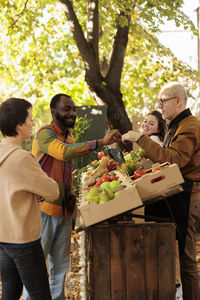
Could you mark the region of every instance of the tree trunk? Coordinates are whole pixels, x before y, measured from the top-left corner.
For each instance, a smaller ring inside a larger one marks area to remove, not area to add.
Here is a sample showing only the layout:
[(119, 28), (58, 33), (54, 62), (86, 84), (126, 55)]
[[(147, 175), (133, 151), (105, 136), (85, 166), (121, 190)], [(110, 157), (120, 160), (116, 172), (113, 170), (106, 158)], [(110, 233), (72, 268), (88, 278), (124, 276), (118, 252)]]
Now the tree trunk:
[[(99, 80), (99, 82), (95, 82), (94, 80), (90, 80), (90, 76), (89, 75), (87, 71), (86, 76), (86, 78), (85, 78), (90, 90), (98, 105), (107, 105), (107, 111), (108, 125), (110, 129), (117, 129), (123, 134), (132, 129), (132, 124), (129, 119), (126, 112), (123, 100), (122, 99), (122, 94), (118, 91), (112, 91), (107, 84), (103, 81)], [(122, 144), (118, 145), (122, 148), (127, 151), (131, 151), (132, 149), (132, 143), (125, 144), (127, 145)]]
[[(100, 65), (100, 61), (98, 48), (99, 38), (99, 0), (87, 0), (88, 20), (88, 26), (85, 36), (78, 20), (71, 0), (59, 0), (64, 6), (64, 10), (67, 18), (70, 22), (72, 32), (84, 64), (85, 66), (85, 79), (96, 102), (100, 105), (107, 105), (108, 119), (108, 126), (112, 129), (118, 129), (122, 134), (125, 133), (131, 129), (131, 123), (126, 112), (120, 89), (121, 76), (123, 67), (125, 54), (128, 41), (128, 37), (130, 22), (130, 16), (125, 16), (124, 12), (119, 13), (118, 17), (122, 16), (126, 18), (127, 24), (122, 27), (120, 25), (117, 21), (113, 45), (112, 52), (108, 66), (106, 71), (101, 73)], [(132, 150), (132, 144), (124, 145), (120, 145), (128, 151)]]
[(132, 125), (127, 115), (122, 98), (122, 94), (118, 91), (112, 91), (109, 87), (104, 81), (99, 80), (99, 82), (95, 82), (89, 79), (89, 75), (88, 77), (86, 73), (86, 81), (96, 101), (99, 105), (107, 105), (108, 107), (107, 111), (108, 121), (109, 127), (112, 129), (119, 129), (119, 130), (122, 134), (125, 133), (132, 128)]

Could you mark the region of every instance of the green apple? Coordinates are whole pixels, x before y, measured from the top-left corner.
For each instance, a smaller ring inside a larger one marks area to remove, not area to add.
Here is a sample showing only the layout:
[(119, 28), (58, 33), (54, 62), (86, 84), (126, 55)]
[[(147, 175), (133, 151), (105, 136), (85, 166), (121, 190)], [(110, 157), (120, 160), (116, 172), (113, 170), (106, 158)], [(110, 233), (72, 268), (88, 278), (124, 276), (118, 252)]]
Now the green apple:
[(110, 200), (107, 192), (105, 191), (103, 191), (100, 196), (100, 199), (99, 204), (102, 204), (109, 201)]
[(143, 149), (141, 147), (138, 151), (139, 156), (141, 157), (145, 157), (145, 153)]
[(108, 195), (110, 200), (114, 198), (114, 194), (112, 190), (108, 187), (109, 188), (105, 188), (105, 192), (106, 191)]
[(113, 181), (109, 183), (111, 184), (109, 185), (110, 189), (113, 193), (115, 192), (118, 185), (120, 185), (120, 181), (116, 180)]
[(100, 200), (100, 194), (95, 196), (96, 195), (88, 195), (90, 194), (86, 195), (86, 199), (89, 203), (94, 202), (96, 202), (98, 204)]
[(86, 200), (86, 201), (90, 202), (94, 202), (99, 203), (101, 191), (100, 188), (95, 187), (91, 189), (88, 193), (85, 198)]
[(114, 197), (116, 198), (119, 194), (121, 192), (117, 191), (119, 192), (115, 192)]
[(102, 190), (107, 189), (109, 189), (110, 182), (103, 182), (100, 186), (101, 191)]

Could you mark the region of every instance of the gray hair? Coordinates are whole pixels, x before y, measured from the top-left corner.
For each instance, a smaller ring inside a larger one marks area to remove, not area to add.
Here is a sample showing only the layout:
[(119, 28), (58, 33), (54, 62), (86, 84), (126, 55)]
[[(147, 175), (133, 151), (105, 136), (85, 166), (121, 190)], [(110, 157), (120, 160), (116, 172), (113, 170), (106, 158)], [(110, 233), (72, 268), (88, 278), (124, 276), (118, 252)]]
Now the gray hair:
[(171, 97), (175, 96), (179, 97), (178, 96), (182, 98), (185, 102), (186, 104), (187, 100), (187, 94), (186, 90), (183, 85), (177, 82), (171, 82), (167, 84), (161, 89), (160, 94), (160, 95), (163, 94), (167, 94), (167, 96)]

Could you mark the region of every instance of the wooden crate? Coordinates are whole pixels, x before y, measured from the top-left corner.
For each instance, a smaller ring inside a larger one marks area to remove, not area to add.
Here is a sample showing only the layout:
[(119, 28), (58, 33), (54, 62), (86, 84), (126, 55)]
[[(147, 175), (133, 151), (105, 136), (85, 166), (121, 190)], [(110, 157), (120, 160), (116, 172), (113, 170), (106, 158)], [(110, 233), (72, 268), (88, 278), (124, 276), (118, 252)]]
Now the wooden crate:
[(175, 300), (175, 225), (167, 223), (158, 224), (154, 223), (142, 224), (125, 223), (119, 224), (102, 224), (104, 223), (86, 229), (86, 241), (87, 249), (86, 253), (87, 265), (87, 300)]
[(135, 186), (136, 185), (139, 195), (143, 201), (144, 204), (151, 203), (167, 197), (168, 196), (175, 194), (181, 191), (182, 191), (182, 187), (180, 186), (184, 181), (184, 179), (177, 164), (174, 164), (168, 165), (168, 163), (163, 163), (165, 164), (159, 165), (160, 169), (160, 170), (153, 173), (148, 173), (139, 178), (135, 180), (134, 181)]
[[(129, 188), (127, 188), (119, 192), (119, 195), (112, 200), (106, 202), (102, 204), (98, 204), (94, 202), (90, 203), (89, 203), (85, 201), (83, 205), (78, 207), (82, 218), (83, 224), (82, 222), (82, 227), (87, 227), (113, 217), (121, 214), (134, 208), (139, 207), (143, 204), (141, 199), (138, 193), (137, 189), (135, 185), (133, 185)], [(81, 227), (81, 220), (77, 220), (76, 222), (77, 224), (77, 228), (80, 224)], [(78, 214), (77, 217), (78, 219)]]

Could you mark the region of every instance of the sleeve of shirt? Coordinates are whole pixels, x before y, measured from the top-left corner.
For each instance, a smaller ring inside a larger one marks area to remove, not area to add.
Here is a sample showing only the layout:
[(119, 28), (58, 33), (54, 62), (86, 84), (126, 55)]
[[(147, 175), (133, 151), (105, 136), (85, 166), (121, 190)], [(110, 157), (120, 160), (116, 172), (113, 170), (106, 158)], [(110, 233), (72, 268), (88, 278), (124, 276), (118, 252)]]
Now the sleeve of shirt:
[(48, 128), (48, 129), (45, 128), (38, 132), (37, 139), (39, 146), (40, 150), (49, 155), (59, 160), (63, 160), (64, 161), (76, 158), (87, 155), (88, 154), (92, 151), (96, 149), (97, 144), (96, 140), (92, 141), (82, 142), (84, 143), (67, 144), (59, 140), (56, 135), (52, 130)]
[(18, 167), (19, 178), (21, 178), (20, 183), (18, 183), (20, 190), (20, 185), (22, 185), (22, 189), (33, 194), (38, 195), (45, 199), (49, 201), (55, 201), (59, 196), (59, 187), (56, 181), (55, 181), (49, 177), (47, 175), (41, 168), (35, 157), (29, 153), (24, 153), (24, 155), (20, 157), (20, 158), (17, 165), (22, 167)]
[(163, 148), (158, 144), (150, 139), (149, 137), (144, 135), (138, 140), (138, 144), (144, 151), (146, 156), (154, 162), (165, 163), (163, 162), (175, 163), (181, 168), (188, 164), (194, 152), (198, 149), (199, 145), (198, 132), (200, 135), (199, 128), (189, 128), (188, 126), (187, 130), (183, 129), (178, 130), (172, 139), (168, 148)]

